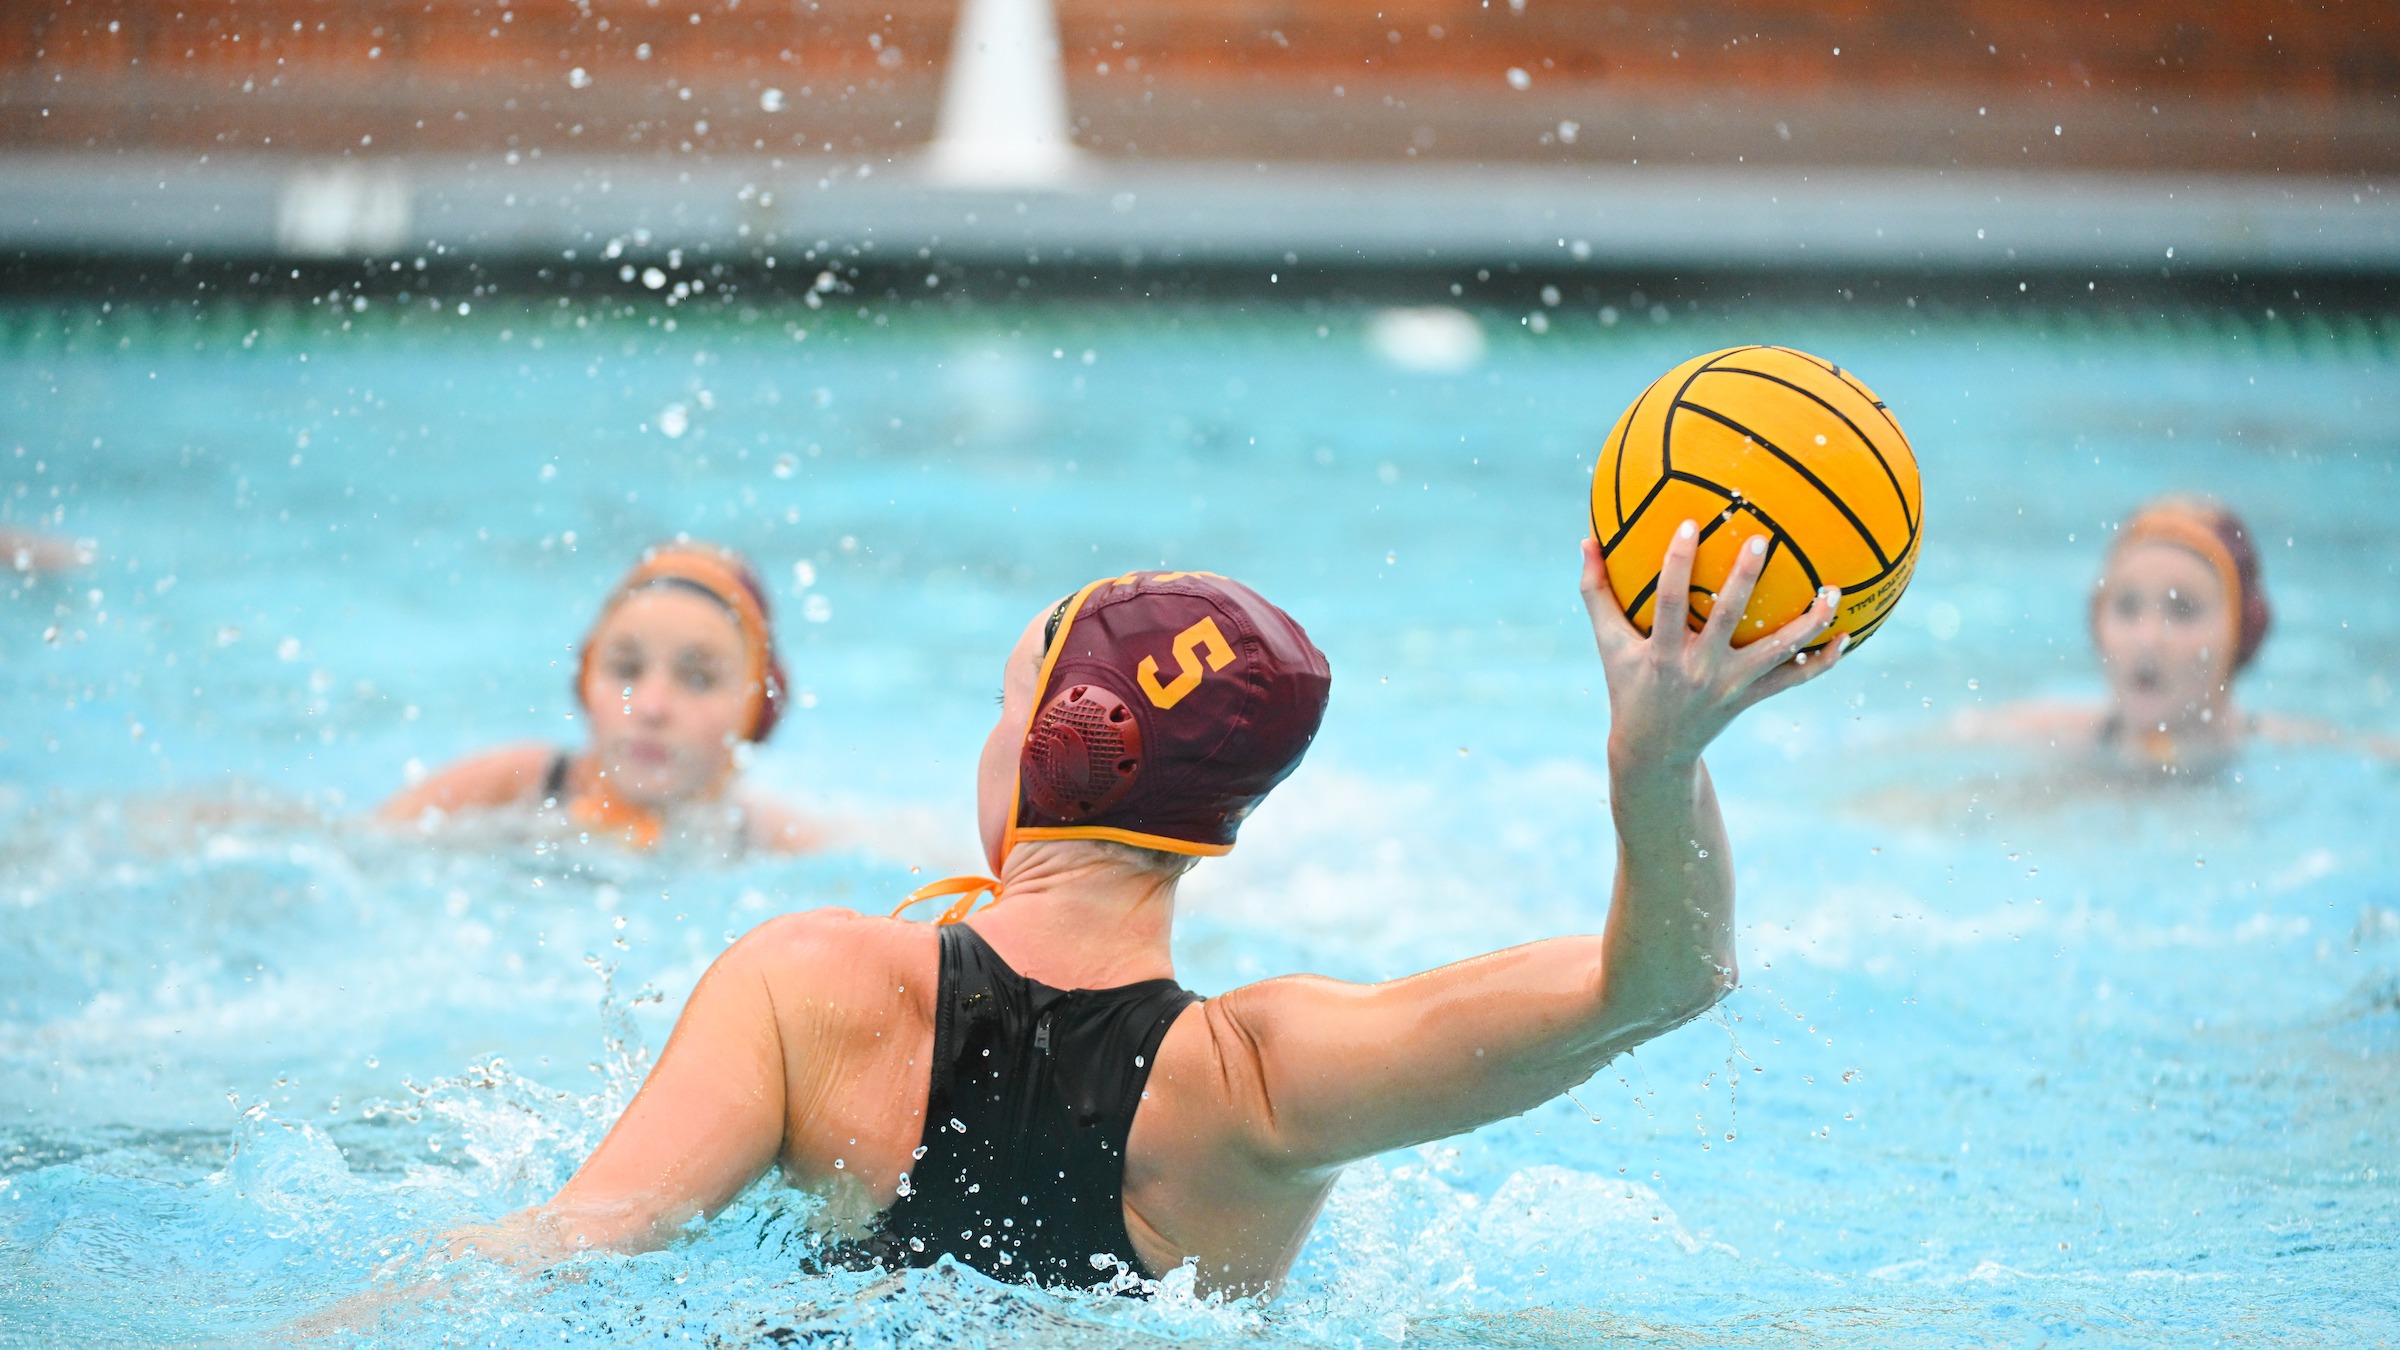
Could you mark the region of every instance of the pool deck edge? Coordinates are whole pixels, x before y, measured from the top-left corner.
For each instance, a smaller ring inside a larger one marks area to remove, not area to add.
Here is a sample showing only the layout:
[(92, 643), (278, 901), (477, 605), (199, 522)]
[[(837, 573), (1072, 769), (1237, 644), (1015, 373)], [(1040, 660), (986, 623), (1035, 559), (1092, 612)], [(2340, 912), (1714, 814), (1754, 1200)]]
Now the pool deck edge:
[(1169, 163), (1086, 160), (1056, 183), (1021, 187), (942, 184), (916, 162), (573, 159), (557, 156), (353, 159), (92, 156), (0, 153), (0, 258), (340, 260), (434, 257), (510, 263), (632, 261), (670, 253), (789, 266), (836, 259), (895, 264), (914, 258), (954, 265), (1437, 269), (1535, 265), (1569, 270), (1659, 266), (1958, 271), (2117, 269), (2400, 273), (2400, 181), (2249, 175), (1654, 167), (1569, 170), (1516, 166)]

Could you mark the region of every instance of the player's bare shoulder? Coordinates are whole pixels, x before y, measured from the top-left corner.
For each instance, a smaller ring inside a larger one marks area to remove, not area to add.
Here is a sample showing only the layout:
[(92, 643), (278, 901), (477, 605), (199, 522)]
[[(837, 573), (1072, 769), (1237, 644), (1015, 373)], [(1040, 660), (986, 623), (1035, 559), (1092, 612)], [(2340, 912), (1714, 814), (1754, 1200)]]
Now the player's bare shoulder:
[(838, 908), (824, 908), (784, 914), (760, 923), (731, 947), (712, 973), (763, 981), (782, 1020), (802, 1015), (813, 1025), (830, 1031), (833, 1023), (890, 1016), (896, 1005), (921, 1003), (929, 1011), (938, 973), (936, 930)]
[(938, 945), (938, 931), (928, 926), (862, 914), (845, 908), (828, 907), (784, 914), (760, 923), (736, 945), (752, 949), (751, 958), (771, 969), (793, 971), (828, 979), (837, 978), (846, 970), (863, 974), (880, 965), (928, 958)]

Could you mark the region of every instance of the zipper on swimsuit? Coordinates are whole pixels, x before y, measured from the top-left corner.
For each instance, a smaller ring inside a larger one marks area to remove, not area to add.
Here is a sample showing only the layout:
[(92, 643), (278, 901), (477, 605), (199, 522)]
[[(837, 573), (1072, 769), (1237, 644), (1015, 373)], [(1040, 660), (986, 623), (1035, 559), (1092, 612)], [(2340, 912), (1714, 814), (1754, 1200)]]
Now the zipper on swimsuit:
[(1050, 1033), (1051, 1015), (1045, 1012), (1038, 1022), (1033, 1042), (1034, 1048), (1047, 1053), (1050, 1047)]

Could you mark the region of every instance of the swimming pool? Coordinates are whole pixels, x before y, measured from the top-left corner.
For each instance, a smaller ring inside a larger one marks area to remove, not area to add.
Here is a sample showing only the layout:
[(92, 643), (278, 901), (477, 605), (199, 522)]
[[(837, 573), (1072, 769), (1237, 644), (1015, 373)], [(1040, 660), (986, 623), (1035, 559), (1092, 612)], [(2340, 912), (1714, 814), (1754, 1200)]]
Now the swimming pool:
[[(1546, 333), (1492, 310), (1481, 364), (1426, 375), (1377, 355), (1369, 310), (1336, 306), (675, 307), (488, 297), (334, 307), (305, 301), (0, 308), (0, 522), (97, 538), (102, 556), (84, 573), (0, 585), (0, 1343), (249, 1342), (407, 1262), (427, 1232), (544, 1197), (608, 1125), (709, 957), (768, 914), (829, 903), (871, 908), (972, 861), (968, 778), (1005, 647), (1033, 611), (1087, 577), (1150, 565), (1236, 572), (1305, 622), (1335, 666), (1333, 710), (1311, 759), (1189, 891), (1178, 970), (1202, 992), (1295, 968), (1369, 979), (1601, 921), (1608, 875), (1599, 676), (1572, 584), (1590, 457), (1625, 399), (1677, 358), (1742, 340), (1798, 344), (1854, 367), (1894, 405), (1924, 461), (1930, 533), (1913, 594), (1843, 672), (1740, 722), (1711, 755), (1738, 851), (1745, 985), (1723, 1007), (1526, 1118), (1354, 1169), (1336, 1193), (1282, 1299), (1264, 1307), (1037, 1293), (936, 1271), (901, 1282), (803, 1271), (798, 1205), (762, 1186), (690, 1243), (523, 1286), (484, 1270), (385, 1330), (393, 1344), (754, 1340), (771, 1333), (845, 1344), (1958, 1344), (2383, 1343), (2399, 1321), (2400, 771), (2333, 750), (2254, 750), (2225, 781), (2143, 788), (2058, 783), (2018, 756), (1947, 748), (1930, 732), (1978, 701), (2095, 691), (2080, 625), (2108, 522), (2157, 489), (2209, 489), (2237, 499), (2262, 537), (2280, 625), (2244, 690), (2253, 705), (2391, 733), (2400, 615), (2393, 536), (2400, 325), (2206, 312), (1950, 313), (1887, 308), (1552, 311)], [(505, 738), (570, 739), (569, 657), (595, 599), (636, 548), (679, 530), (749, 549), (773, 578), (800, 703), (752, 774), (847, 822), (859, 847), (805, 860), (719, 860), (386, 839), (349, 819), (423, 765)]]

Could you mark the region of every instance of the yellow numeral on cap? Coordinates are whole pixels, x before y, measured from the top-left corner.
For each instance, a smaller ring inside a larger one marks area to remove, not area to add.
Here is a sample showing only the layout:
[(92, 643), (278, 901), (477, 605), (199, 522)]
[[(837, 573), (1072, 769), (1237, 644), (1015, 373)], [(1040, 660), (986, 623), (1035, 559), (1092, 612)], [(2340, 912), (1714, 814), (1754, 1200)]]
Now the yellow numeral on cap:
[(1172, 680), (1162, 685), (1159, 680), (1159, 665), (1154, 657), (1144, 657), (1137, 668), (1137, 684), (1154, 705), (1163, 710), (1172, 708), (1200, 685), (1207, 671), (1223, 669), (1235, 660), (1235, 653), (1211, 617), (1205, 617), (1177, 635), (1172, 650), (1178, 662), (1178, 672)]

